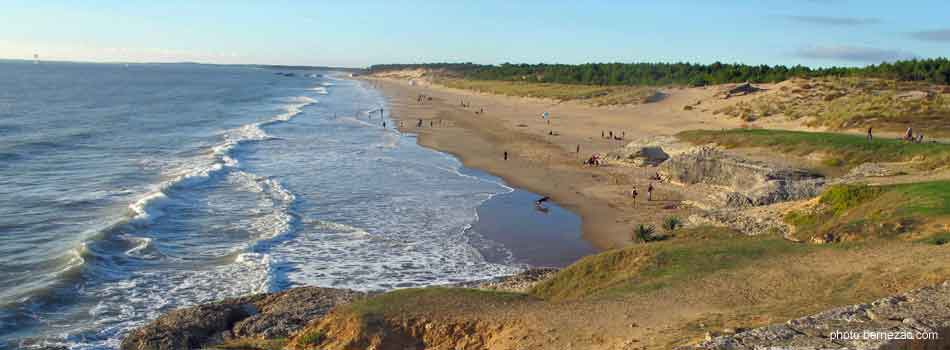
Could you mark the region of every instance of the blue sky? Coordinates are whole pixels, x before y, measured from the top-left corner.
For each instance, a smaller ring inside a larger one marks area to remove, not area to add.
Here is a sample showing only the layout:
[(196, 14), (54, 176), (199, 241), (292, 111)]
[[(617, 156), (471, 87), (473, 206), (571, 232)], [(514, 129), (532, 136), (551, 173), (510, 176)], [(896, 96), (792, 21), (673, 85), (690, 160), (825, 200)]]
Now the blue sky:
[(950, 57), (950, 1), (858, 1), (836, 0), (756, 1), (425, 1), (421, 0), (249, 1), (112, 1), (0, 0), (0, 58), (30, 58), (35, 53), (45, 60), (152, 62), (183, 61), (353, 66), (374, 64), (446, 61), (555, 63), (673, 61), (708, 63), (716, 61), (756, 64), (858, 65), (911, 57)]

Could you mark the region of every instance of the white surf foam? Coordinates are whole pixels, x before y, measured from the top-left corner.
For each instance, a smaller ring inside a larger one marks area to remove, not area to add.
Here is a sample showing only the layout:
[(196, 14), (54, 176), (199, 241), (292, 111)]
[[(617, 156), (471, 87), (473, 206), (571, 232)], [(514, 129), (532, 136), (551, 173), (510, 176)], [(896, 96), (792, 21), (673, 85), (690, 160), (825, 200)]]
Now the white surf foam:
[(163, 215), (162, 209), (169, 201), (168, 192), (174, 188), (185, 188), (201, 185), (229, 170), (238, 167), (239, 163), (232, 155), (233, 150), (242, 143), (260, 141), (272, 139), (261, 127), (267, 125), (288, 121), (300, 114), (305, 106), (317, 103), (314, 99), (304, 96), (300, 96), (293, 99), (291, 103), (285, 107), (285, 111), (266, 121), (248, 124), (225, 132), (223, 142), (211, 148), (211, 159), (192, 162), (204, 165), (192, 165), (170, 179), (154, 186), (153, 189), (128, 206), (132, 213), (132, 224), (148, 224)]

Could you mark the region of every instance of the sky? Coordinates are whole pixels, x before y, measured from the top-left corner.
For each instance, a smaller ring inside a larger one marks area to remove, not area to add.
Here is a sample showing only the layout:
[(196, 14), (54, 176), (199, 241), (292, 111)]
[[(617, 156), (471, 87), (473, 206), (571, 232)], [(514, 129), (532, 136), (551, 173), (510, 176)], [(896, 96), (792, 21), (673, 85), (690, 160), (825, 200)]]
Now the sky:
[(522, 0), (501, 1), (399, 0), (380, 1), (346, 0), (320, 1), (165, 0), (161, 1), (114, 0), (83, 1), (29, 0), (0, 0), (0, 58), (58, 60), (108, 62), (180, 62), (277, 64), (358, 67), (384, 63), (471, 62), (486, 64), (513, 63), (663, 62), (774, 64), (820, 66), (856, 66), (910, 58), (950, 57), (950, 1), (805, 0), (693, 1), (544, 1)]

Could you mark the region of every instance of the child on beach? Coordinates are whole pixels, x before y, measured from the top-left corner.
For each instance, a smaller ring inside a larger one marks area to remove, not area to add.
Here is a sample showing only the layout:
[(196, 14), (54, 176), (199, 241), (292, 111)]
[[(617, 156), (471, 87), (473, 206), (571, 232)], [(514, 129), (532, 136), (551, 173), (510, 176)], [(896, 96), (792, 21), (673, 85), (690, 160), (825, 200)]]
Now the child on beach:
[(647, 188), (648, 197), (648, 201), (652, 201), (652, 194), (654, 190), (654, 187), (652, 181)]

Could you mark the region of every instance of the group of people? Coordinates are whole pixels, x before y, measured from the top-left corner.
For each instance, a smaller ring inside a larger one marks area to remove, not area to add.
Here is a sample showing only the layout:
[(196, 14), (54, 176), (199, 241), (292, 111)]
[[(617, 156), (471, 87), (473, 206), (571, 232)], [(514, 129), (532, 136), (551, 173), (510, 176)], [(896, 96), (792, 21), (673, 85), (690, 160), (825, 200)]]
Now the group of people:
[(604, 164), (604, 160), (599, 153), (593, 153), (590, 158), (587, 159), (584, 163), (585, 166), (600, 166)]
[[(433, 128), (437, 126), (441, 127), (443, 125), (443, 121), (442, 119), (436, 120), (431, 120), (430, 118), (429, 123), (429, 128)], [(421, 128), (425, 125), (423, 119), (418, 119), (417, 122), (416, 126), (417, 128)]]
[(906, 131), (904, 137), (903, 135), (902, 140), (915, 143), (922, 143), (924, 138), (923, 132), (915, 135), (912, 128), (908, 127)]
[(602, 129), (602, 133), (601, 137), (606, 139), (615, 140), (623, 140), (625, 137), (625, 131), (623, 131), (619, 134), (615, 135), (613, 131), (603, 131)]
[(423, 103), (426, 101), (431, 101), (432, 99), (433, 98), (424, 94), (419, 94), (417, 97), (417, 103)]
[[(902, 141), (910, 142), (915, 143), (922, 143), (924, 139), (924, 133), (919, 133), (915, 134), (912, 127), (908, 127), (903, 136), (899, 138)], [(867, 136), (867, 141), (869, 142), (873, 141), (873, 127), (869, 127), (866, 134)]]
[[(654, 183), (650, 182), (647, 188), (647, 200), (652, 202), (653, 198), (653, 194), (655, 190)], [(635, 204), (637, 197), (639, 196), (639, 192), (638, 189), (635, 185), (630, 191), (630, 195), (633, 199)]]

